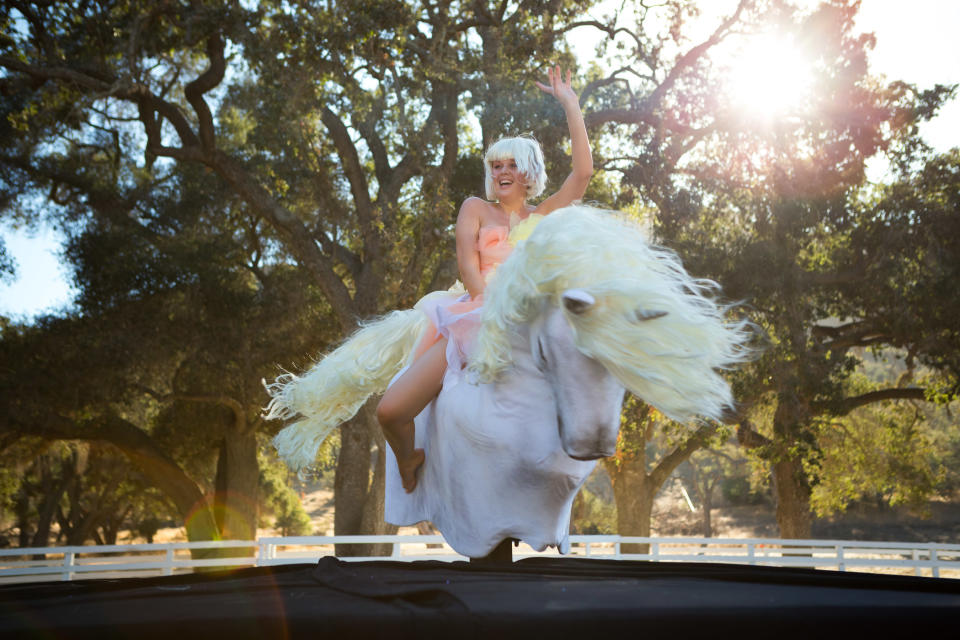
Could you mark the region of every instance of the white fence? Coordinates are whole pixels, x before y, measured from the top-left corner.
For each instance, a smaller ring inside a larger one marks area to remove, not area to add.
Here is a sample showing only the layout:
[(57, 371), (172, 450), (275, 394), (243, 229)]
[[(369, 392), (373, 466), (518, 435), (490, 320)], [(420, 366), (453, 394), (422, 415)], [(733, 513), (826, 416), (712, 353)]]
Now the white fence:
[[(320, 557), (334, 554), (334, 545), (384, 543), (393, 544), (391, 556), (341, 558), (345, 560), (465, 560), (436, 535), (385, 535), (381, 536), (322, 536), (262, 538), (256, 541), (227, 541), (0, 549), (0, 583), (144, 576), (191, 572), (197, 568), (283, 565), (316, 562)], [(873, 542), (838, 540), (800, 540), (709, 538), (666, 538), (590, 535), (572, 535), (570, 556), (579, 557), (670, 562), (705, 562), (865, 571), (960, 578), (960, 544)], [(557, 556), (556, 550), (538, 553), (524, 544), (514, 549), (514, 559), (532, 556)], [(649, 544), (649, 554), (622, 553), (623, 544)], [(217, 554), (234, 553), (233, 557), (194, 558), (194, 550), (220, 550)]]

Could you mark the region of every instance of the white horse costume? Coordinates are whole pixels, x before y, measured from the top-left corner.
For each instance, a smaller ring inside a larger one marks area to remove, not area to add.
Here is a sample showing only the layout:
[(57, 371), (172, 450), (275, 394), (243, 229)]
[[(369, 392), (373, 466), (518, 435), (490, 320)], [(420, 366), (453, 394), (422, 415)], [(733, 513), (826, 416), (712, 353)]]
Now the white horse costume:
[[(430, 519), (457, 552), (472, 557), (483, 557), (507, 537), (521, 539), (537, 550), (556, 545), (564, 554), (569, 549), (569, 519), (573, 499), (599, 458), (614, 454), (624, 388), (597, 363), (576, 351), (572, 332), (560, 308), (551, 304), (531, 327), (521, 326), (513, 337), (513, 364), (494, 383), (474, 384), (464, 372), (448, 368), (440, 395), (416, 419), (416, 446), (424, 449), (426, 457), (415, 491), (405, 493), (392, 451), (388, 449), (385, 520), (394, 524), (406, 525)], [(569, 308), (587, 309), (592, 301), (587, 293), (571, 289), (564, 299)]]
[[(673, 252), (651, 245), (637, 224), (621, 215), (575, 206), (556, 211), (539, 223), (528, 238), (520, 242), (487, 285), (479, 333), (467, 352), (467, 368), (457, 359), (459, 344), (448, 345), (448, 367), (440, 395), (416, 418), (416, 444), (427, 455), (415, 491), (404, 493), (393, 454), (388, 452), (385, 519), (400, 526), (430, 519), (456, 551), (471, 557), (485, 556), (505, 538), (519, 538), (539, 550), (551, 545), (567, 552), (570, 510), (575, 495), (599, 458), (614, 454), (624, 387), (681, 423), (699, 416), (718, 419), (733, 403), (728, 383), (717, 372), (752, 357), (750, 323), (725, 321), (726, 308), (713, 301), (714, 282), (690, 278)], [(383, 391), (405, 364), (430, 324), (419, 310), (395, 312), (365, 327), (300, 378), (288, 373), (269, 386), (268, 418), (301, 418), (274, 438), (279, 454), (297, 469), (311, 464), (322, 441), (334, 427), (353, 416), (370, 394)]]

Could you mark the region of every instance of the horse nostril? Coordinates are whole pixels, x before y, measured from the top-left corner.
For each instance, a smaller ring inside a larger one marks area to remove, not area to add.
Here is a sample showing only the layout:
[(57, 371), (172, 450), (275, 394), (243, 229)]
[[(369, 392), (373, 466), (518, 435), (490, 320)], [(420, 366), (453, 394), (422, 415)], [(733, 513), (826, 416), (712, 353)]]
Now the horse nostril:
[(596, 460), (603, 457), (608, 457), (603, 455), (579, 456), (570, 455), (569, 457), (575, 460), (580, 461), (591, 461)]

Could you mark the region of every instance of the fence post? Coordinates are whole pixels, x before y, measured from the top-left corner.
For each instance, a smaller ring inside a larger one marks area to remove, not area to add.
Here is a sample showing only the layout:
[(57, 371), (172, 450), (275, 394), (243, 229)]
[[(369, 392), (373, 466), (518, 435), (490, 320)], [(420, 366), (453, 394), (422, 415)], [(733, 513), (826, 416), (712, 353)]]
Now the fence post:
[[(694, 547), (696, 555), (709, 562), (719, 555), (728, 563), (724, 549), (714, 549), (712, 545), (745, 546), (745, 555), (741, 557), (737, 551), (733, 560), (752, 566), (771, 564), (784, 566), (784, 560), (795, 559), (798, 563), (787, 566), (811, 566), (822, 560), (826, 567), (833, 563), (838, 571), (847, 571), (846, 548), (850, 547), (856, 571), (861, 565), (869, 566), (868, 560), (860, 560), (863, 550), (876, 549), (865, 542), (843, 541), (788, 540), (786, 545), (779, 541), (759, 539), (726, 540), (722, 542), (704, 543), (698, 538), (674, 540), (651, 537), (631, 537), (630, 544), (643, 544), (635, 540), (645, 540), (648, 547), (647, 559), (652, 562), (683, 558), (684, 554), (668, 553), (661, 548), (665, 544), (670, 552), (676, 544), (686, 549)], [(60, 554), (59, 571), (56, 556), (47, 555), (41, 571), (53, 579), (59, 572), (63, 581), (73, 581), (81, 573), (80, 579), (96, 576), (96, 572), (124, 570), (123, 561), (88, 564), (79, 560), (79, 554), (98, 553), (98, 546), (75, 547), (29, 548), (0, 551), (0, 583), (10, 576), (30, 574), (36, 565), (30, 562), (26, 573), (19, 575), (17, 567), (5, 567), (6, 556), (29, 554)], [(913, 567), (914, 575), (940, 577), (944, 568), (950, 573), (960, 566), (960, 552), (957, 545), (930, 543), (875, 543), (880, 549), (876, 566), (884, 566), (892, 553), (899, 567)], [(158, 570), (165, 576), (176, 575), (176, 570), (191, 570), (193, 562), (177, 560), (178, 550), (194, 548), (189, 543), (162, 543), (152, 545), (138, 545), (135, 554), (145, 551), (150, 554), (152, 569), (136, 569), (139, 574), (157, 575)], [(583, 546), (582, 557), (593, 557), (593, 544), (599, 545), (598, 555), (611, 557), (606, 545), (612, 545), (612, 557), (623, 559), (623, 535), (607, 536), (583, 536), (574, 544)], [(284, 546), (285, 538), (266, 538), (246, 544), (256, 549), (255, 566), (267, 566), (278, 563), (278, 546)], [(404, 554), (399, 536), (367, 536), (362, 538), (366, 544), (382, 540), (393, 544), (390, 560), (401, 561), (413, 558)], [(327, 536), (300, 540), (296, 544), (315, 545), (332, 544)], [(352, 544), (354, 537), (334, 537), (338, 544)], [(833, 561), (824, 555), (829, 547), (836, 549)], [(814, 551), (801, 547), (804, 542), (813, 546)], [(124, 550), (117, 548), (101, 553), (112, 553)], [(942, 546), (944, 553), (942, 559), (938, 553)]]
[(260, 566), (271, 566), (274, 564), (273, 560), (275, 559), (277, 551), (277, 546), (274, 541), (266, 542), (260, 541), (260, 556), (259, 560)]
[(65, 569), (62, 575), (62, 581), (71, 581), (75, 573), (67, 569), (75, 565), (75, 553), (71, 550), (64, 552), (63, 564)]
[(172, 546), (168, 546), (166, 550), (165, 557), (165, 563), (163, 569), (163, 575), (168, 576), (173, 575), (173, 565), (175, 558), (175, 551)]

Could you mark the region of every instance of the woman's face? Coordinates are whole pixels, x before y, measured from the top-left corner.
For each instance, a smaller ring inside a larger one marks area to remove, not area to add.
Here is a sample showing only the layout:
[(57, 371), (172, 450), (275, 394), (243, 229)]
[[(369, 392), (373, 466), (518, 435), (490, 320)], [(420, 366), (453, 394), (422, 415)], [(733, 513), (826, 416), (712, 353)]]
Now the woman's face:
[(527, 191), (527, 185), (526, 178), (517, 166), (513, 158), (494, 160), (490, 163), (494, 192), (499, 200), (520, 198), (525, 200)]

